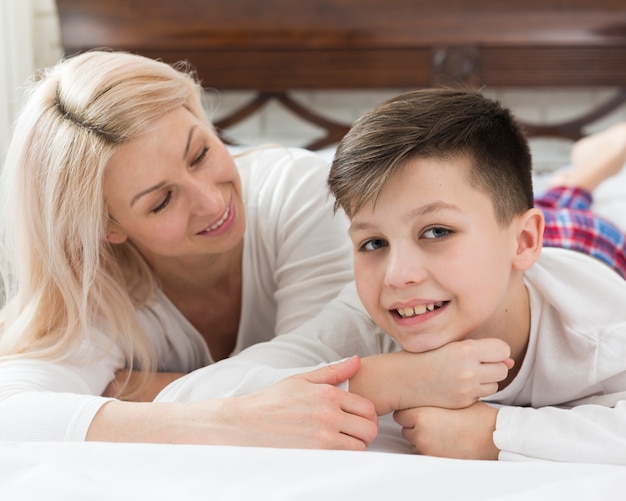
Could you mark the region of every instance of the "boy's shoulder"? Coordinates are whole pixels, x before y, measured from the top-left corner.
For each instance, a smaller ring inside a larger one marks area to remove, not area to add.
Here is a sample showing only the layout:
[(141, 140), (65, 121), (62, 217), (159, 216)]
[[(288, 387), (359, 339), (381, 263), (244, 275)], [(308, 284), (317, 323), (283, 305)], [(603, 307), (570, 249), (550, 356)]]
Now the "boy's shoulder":
[(543, 248), (538, 260), (525, 274), (525, 281), (532, 294), (539, 296), (540, 302), (531, 302), (531, 304), (548, 304), (568, 317), (581, 318), (584, 324), (592, 322), (596, 325), (605, 325), (615, 322), (623, 322), (623, 313), (626, 309), (626, 281), (614, 270), (599, 260), (580, 252), (559, 248)]

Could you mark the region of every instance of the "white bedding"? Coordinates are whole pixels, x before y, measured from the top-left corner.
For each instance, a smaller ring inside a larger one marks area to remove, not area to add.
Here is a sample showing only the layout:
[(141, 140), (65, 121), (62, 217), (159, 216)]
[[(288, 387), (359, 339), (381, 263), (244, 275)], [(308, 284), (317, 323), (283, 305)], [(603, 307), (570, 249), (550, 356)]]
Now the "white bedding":
[[(417, 456), (410, 454), (395, 424), (387, 417), (382, 417), (380, 435), (367, 452), (323, 451), (212, 446), (84, 443), (0, 443), (0, 501), (26, 501), (48, 499), (92, 501), (109, 500), (267, 500), (374, 499), (384, 501), (397, 499), (450, 500), (595, 500), (626, 500), (626, 466), (541, 462), (499, 462), (465, 461)], [(626, 231), (626, 171), (601, 185), (596, 194), (596, 210), (618, 224)], [(538, 178), (537, 186), (540, 190), (544, 180)]]
[(505, 501), (527, 500), (608, 501), (626, 500), (626, 466), (545, 462), (507, 462), (455, 460), (377, 451), (361, 452), (277, 449), (217, 446), (87, 443), (65, 443), (5, 443), (0, 446), (0, 497), (3, 501), (78, 500), (90, 501), (109, 500), (191, 501), (200, 500), (374, 500), (387, 501), (395, 499)]

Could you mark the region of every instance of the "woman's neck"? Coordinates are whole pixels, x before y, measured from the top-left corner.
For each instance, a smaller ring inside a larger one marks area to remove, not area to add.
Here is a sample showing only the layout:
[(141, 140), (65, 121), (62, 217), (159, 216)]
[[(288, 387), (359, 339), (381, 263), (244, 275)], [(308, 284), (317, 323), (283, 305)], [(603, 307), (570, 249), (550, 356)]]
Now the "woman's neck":
[(242, 267), (242, 260), (243, 242), (230, 252), (214, 255), (199, 256), (193, 258), (164, 260), (152, 265), (163, 289), (168, 296), (172, 294), (207, 293), (211, 291), (222, 292), (233, 285), (241, 283)]

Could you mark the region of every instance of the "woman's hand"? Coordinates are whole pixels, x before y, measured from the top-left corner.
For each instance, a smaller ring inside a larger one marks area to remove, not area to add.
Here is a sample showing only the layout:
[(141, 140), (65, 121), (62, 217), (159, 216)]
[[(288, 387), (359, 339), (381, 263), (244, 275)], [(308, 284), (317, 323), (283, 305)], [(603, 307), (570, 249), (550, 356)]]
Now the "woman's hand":
[(377, 436), (378, 421), (374, 405), (364, 398), (347, 392), (336, 387), (351, 377), (358, 369), (360, 360), (357, 356), (345, 361), (321, 368), (314, 371), (290, 377), (258, 393), (234, 398), (234, 402), (225, 402), (230, 414), (229, 421), (234, 426), (233, 433), (242, 444), (273, 447), (362, 450)]
[(94, 418), (87, 434), (87, 440), (211, 444), (275, 447), (362, 450), (377, 436), (377, 417), (374, 405), (364, 398), (335, 387), (350, 378), (360, 368), (360, 358), (353, 357), (347, 360), (312, 371), (287, 378), (260, 392), (245, 396), (189, 402), (155, 403), (143, 403), (114, 400), (103, 405)]
[(503, 340), (493, 338), (489, 339), (467, 340), (450, 343), (436, 350), (420, 353), (399, 352), (372, 356), (363, 359), (361, 369), (350, 381), (350, 391), (369, 399), (375, 404), (379, 416), (395, 410), (427, 406), (440, 407), (452, 409), (463, 408), (475, 403), (479, 398), (489, 396), (497, 391), (499, 382), (506, 378), (509, 370), (513, 367), (509, 346)]

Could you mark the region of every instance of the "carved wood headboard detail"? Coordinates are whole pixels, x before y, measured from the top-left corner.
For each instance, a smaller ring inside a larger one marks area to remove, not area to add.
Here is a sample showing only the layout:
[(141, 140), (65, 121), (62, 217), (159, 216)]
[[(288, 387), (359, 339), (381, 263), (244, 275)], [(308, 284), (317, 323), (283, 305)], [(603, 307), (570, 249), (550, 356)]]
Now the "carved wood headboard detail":
[(93, 48), (106, 47), (131, 51), (173, 63), (184, 59), (190, 62), (206, 85), (221, 90), (255, 90), (259, 94), (250, 102), (215, 125), (225, 129), (262, 108), (269, 101), (274, 99), (297, 115), (325, 129), (327, 136), (307, 146), (314, 149), (337, 143), (350, 125), (333, 122), (298, 103), (289, 92), (300, 89), (381, 89), (452, 85), (495, 88), (583, 87), (604, 86), (617, 89), (615, 95), (593, 111), (569, 121), (548, 126), (525, 124), (529, 136), (552, 136), (575, 139), (583, 135), (584, 127), (626, 103), (626, 5), (623, 0), (472, 0), (382, 0), (173, 0), (57, 0), (63, 48), (69, 54)]

